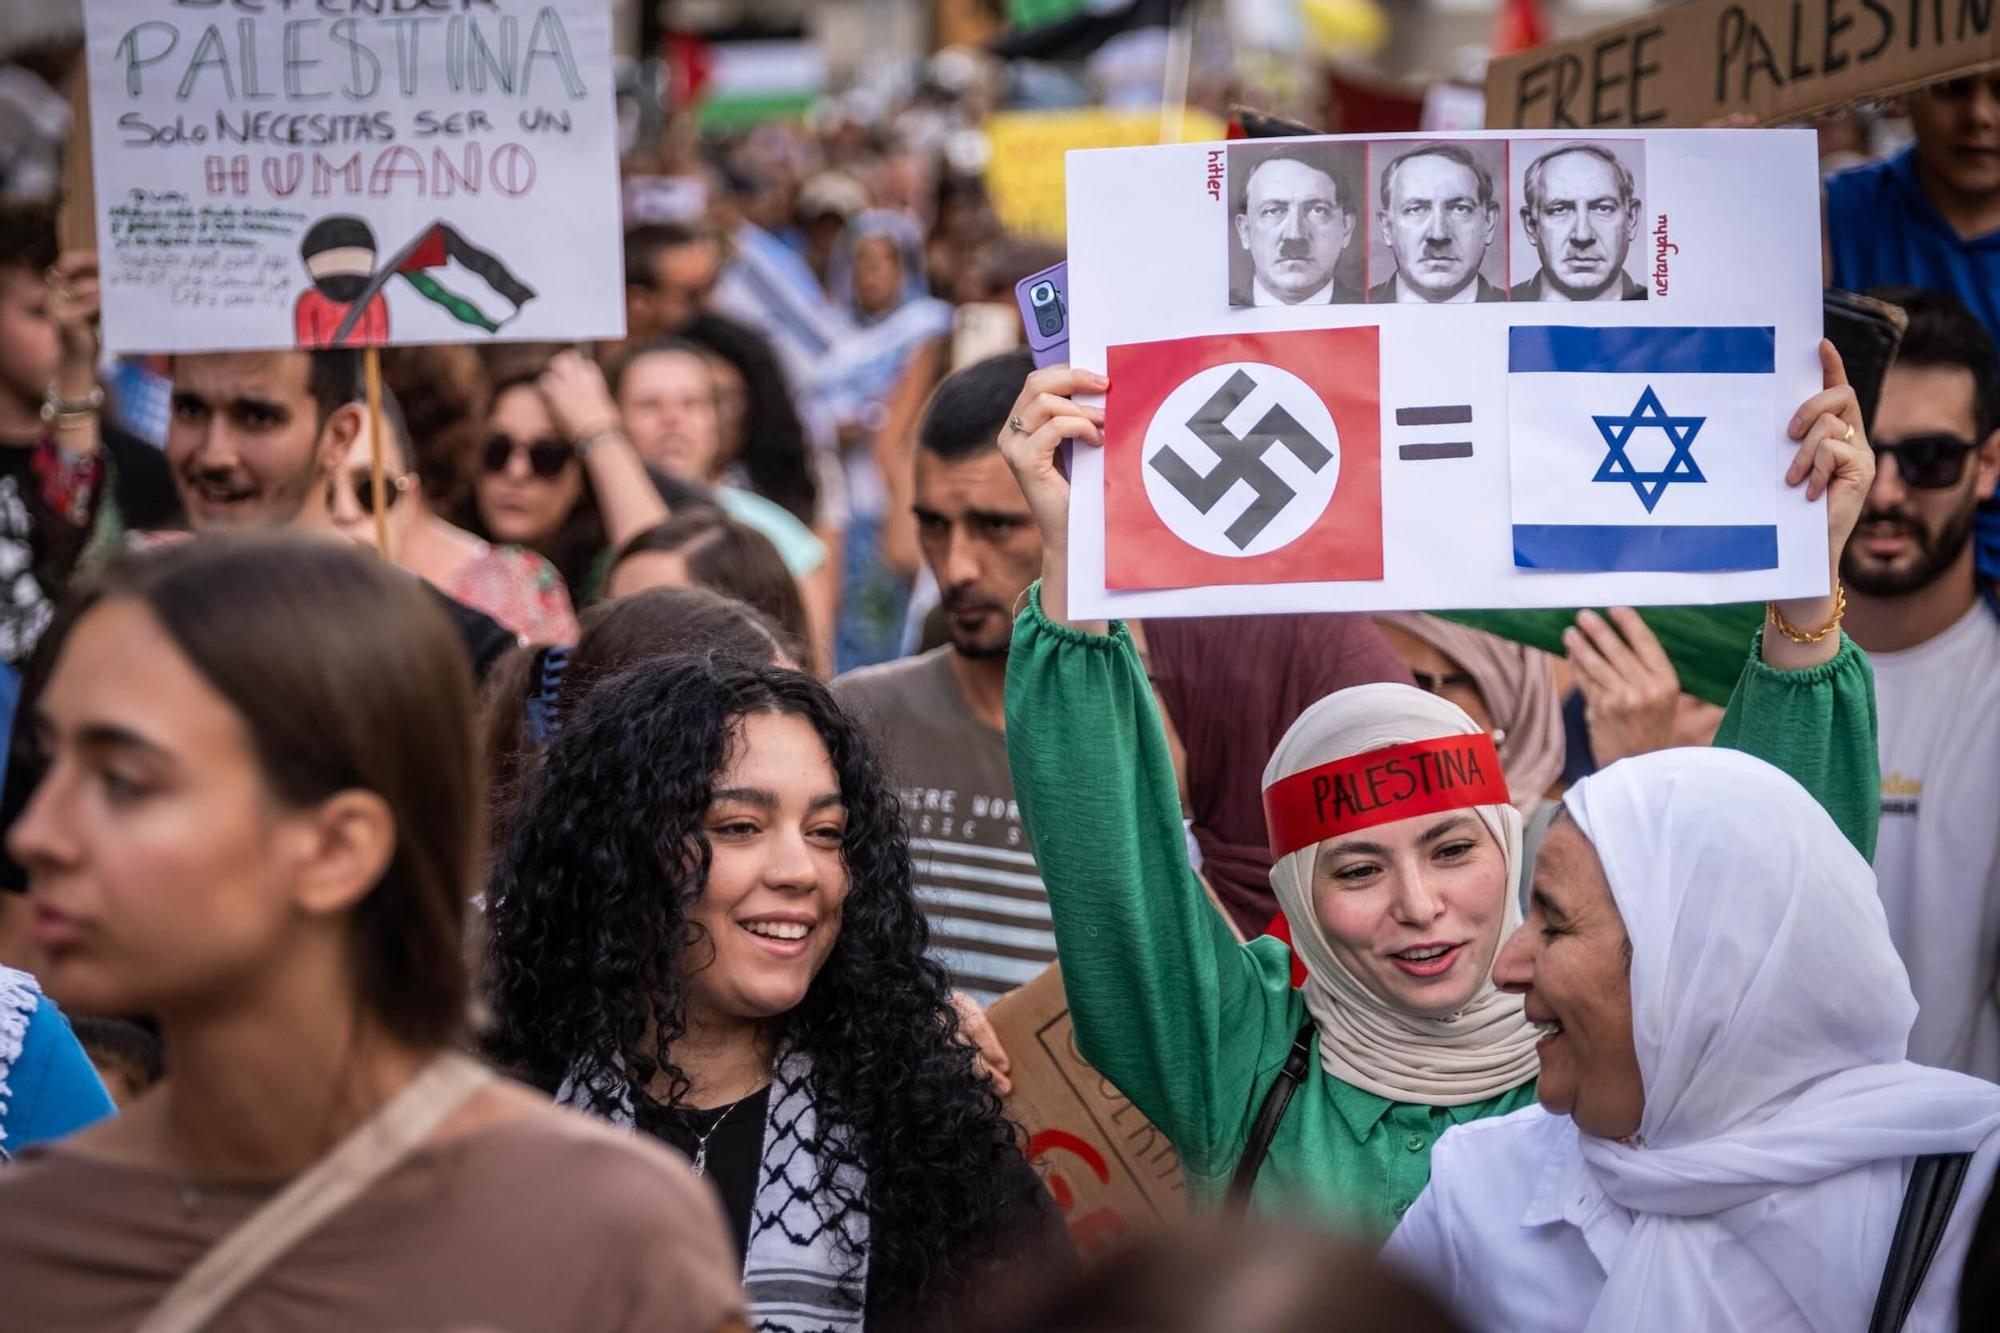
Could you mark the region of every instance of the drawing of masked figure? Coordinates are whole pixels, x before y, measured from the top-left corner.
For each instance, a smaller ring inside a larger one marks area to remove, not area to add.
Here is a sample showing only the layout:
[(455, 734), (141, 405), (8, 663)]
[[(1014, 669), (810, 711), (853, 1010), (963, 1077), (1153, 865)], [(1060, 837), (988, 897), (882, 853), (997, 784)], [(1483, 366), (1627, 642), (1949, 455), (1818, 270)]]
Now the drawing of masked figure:
[[(369, 292), (378, 254), (374, 233), (363, 219), (350, 215), (334, 215), (319, 219), (307, 230), (300, 244), (301, 259), (313, 285), (300, 293), (295, 306), (295, 329), (297, 345), (302, 348), (376, 345), (386, 342), (390, 333), (387, 302), (379, 287)], [(367, 292), (365, 307), (343, 337), (339, 334), (352, 305)]]

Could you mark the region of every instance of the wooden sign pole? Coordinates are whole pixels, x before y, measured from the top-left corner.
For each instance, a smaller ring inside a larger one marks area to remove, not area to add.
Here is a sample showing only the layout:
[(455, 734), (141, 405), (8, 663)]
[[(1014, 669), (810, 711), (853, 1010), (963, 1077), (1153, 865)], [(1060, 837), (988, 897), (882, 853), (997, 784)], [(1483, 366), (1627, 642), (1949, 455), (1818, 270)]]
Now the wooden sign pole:
[(71, 114), (71, 127), (64, 158), (64, 181), (57, 221), (60, 248), (65, 251), (96, 250), (98, 242), (95, 208), (90, 105), (86, 62), (80, 52), (66, 88)]
[(378, 547), (385, 558), (392, 558), (389, 546), (387, 520), (388, 505), (385, 472), (384, 435), (387, 425), (382, 414), (380, 360), (379, 348), (370, 344), (363, 351), (366, 408), (369, 420), (371, 465), (375, 531)]

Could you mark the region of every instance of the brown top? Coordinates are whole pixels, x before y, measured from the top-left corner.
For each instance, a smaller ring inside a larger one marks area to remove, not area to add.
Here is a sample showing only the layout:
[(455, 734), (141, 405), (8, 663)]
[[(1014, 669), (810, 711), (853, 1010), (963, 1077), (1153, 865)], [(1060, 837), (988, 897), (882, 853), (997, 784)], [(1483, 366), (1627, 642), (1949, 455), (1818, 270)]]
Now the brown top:
[[(537, 1109), (428, 1142), (365, 1194), (302, 1240), (213, 1321), (208, 1333), (613, 1333), (713, 1333), (725, 1319), (741, 1319), (740, 1276), (716, 1200), (679, 1157), (655, 1145), (553, 1107)], [(283, 1184), (203, 1186), (194, 1192), (165, 1170), (113, 1162), (57, 1146), (26, 1152), (0, 1175), (0, 1327), (87, 1333), (127, 1333), (200, 1256)]]

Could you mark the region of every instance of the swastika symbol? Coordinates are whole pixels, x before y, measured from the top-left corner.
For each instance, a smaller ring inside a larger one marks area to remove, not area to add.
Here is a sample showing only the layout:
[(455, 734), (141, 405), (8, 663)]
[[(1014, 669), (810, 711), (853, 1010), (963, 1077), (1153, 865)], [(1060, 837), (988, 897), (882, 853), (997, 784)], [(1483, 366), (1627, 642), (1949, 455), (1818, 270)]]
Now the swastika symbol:
[(1186, 421), (1187, 428), (1216, 454), (1217, 461), (1206, 474), (1197, 472), (1170, 444), (1161, 448), (1149, 459), (1149, 464), (1201, 514), (1206, 514), (1240, 481), (1249, 485), (1255, 496), (1224, 532), (1239, 551), (1249, 546), (1297, 495), (1293, 487), (1264, 460), (1274, 446), (1286, 447), (1310, 472), (1318, 473), (1334, 455), (1281, 404), (1273, 404), (1247, 433), (1238, 437), (1224, 422), (1258, 386), (1249, 374), (1238, 368)]

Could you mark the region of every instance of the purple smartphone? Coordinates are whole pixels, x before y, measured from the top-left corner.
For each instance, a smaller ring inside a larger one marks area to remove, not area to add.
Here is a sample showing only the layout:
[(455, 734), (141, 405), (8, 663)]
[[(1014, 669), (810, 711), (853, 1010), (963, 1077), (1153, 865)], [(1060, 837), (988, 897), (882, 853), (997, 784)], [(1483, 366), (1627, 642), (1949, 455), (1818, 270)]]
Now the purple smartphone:
[[(1016, 294), (1034, 366), (1038, 368), (1068, 361), (1069, 316), (1066, 286), (1067, 267), (1066, 260), (1020, 280), (1016, 286)], [(1058, 466), (1065, 477), (1069, 475), (1070, 443), (1066, 440), (1057, 451)]]
[(1016, 295), (1034, 365), (1038, 368), (1066, 361), (1069, 336), (1069, 317), (1066, 284), (1067, 265), (1065, 261), (1024, 278), (1016, 286)]

